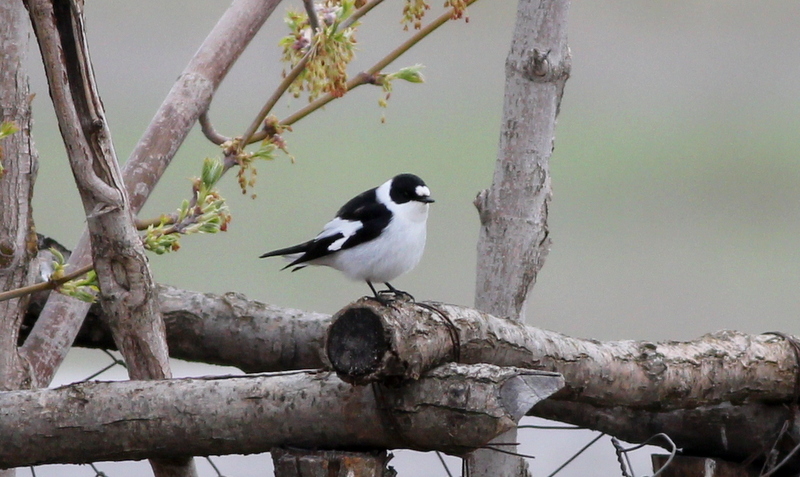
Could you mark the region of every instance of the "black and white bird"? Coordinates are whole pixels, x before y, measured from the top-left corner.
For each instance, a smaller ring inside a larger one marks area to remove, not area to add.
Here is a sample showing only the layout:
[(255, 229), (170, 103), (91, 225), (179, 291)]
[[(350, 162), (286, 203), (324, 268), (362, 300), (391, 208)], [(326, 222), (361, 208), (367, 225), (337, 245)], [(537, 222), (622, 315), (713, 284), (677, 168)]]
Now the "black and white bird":
[(430, 202), (434, 202), (428, 187), (417, 175), (401, 173), (377, 187), (361, 193), (342, 206), (335, 216), (314, 239), (294, 246), (265, 253), (260, 258), (282, 256), (292, 261), (283, 269), (294, 267), (293, 272), (309, 265), (328, 266), (340, 271), (350, 279), (366, 281), (376, 298), (382, 300), (372, 282), (383, 282), (393, 294), (402, 293), (388, 282), (415, 268), (422, 256), (426, 240), (426, 224)]

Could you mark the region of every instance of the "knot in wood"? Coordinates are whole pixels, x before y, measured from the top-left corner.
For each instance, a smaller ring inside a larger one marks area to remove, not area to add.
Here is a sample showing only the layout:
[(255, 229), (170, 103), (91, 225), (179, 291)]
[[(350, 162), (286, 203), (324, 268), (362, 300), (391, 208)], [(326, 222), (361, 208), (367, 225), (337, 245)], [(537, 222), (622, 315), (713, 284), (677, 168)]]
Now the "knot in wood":
[(571, 60), (568, 48), (564, 55), (553, 54), (552, 50), (544, 51), (534, 48), (525, 56), (521, 71), (524, 77), (529, 80), (535, 82), (541, 82), (564, 81), (568, 78), (571, 66)]

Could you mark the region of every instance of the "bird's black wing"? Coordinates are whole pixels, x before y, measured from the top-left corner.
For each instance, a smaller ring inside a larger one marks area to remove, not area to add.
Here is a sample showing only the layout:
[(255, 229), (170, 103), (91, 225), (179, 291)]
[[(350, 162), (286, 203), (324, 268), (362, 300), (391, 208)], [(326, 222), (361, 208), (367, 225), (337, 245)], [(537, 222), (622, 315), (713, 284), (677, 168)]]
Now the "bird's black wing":
[(295, 266), (302, 268), (304, 263), (347, 249), (374, 239), (379, 236), (381, 232), (391, 221), (391, 212), (382, 204), (377, 201), (375, 189), (371, 189), (356, 196), (339, 209), (336, 217), (327, 224), (323, 230), (315, 239), (295, 246), (266, 253), (261, 257), (267, 257), (303, 253), (284, 268)]

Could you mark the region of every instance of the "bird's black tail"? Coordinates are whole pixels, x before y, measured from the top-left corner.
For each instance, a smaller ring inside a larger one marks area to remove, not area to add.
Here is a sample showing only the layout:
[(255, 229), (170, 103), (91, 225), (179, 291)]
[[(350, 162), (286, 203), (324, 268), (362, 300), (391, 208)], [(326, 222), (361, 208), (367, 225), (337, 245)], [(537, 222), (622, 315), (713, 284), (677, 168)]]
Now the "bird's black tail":
[(297, 254), (304, 253), (308, 250), (309, 242), (289, 247), (272, 251), (263, 254), (258, 258), (265, 258), (277, 256), (281, 256)]

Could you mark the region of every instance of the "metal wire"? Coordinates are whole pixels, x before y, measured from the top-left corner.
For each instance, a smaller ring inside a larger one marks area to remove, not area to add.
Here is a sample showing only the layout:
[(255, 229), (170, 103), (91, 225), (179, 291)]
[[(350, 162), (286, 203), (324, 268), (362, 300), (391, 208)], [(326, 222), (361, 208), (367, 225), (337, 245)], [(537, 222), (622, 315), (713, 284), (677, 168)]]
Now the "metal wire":
[(568, 425), (564, 426), (550, 425), (520, 425), (516, 427), (519, 429), (531, 429), (554, 430), (582, 430), (587, 428), (579, 426), (574, 426)]
[(776, 472), (790, 460), (800, 449), (800, 444), (796, 445), (784, 458), (782, 461), (770, 469), (767, 473), (761, 473), (759, 477), (767, 477), (772, 475)]
[(95, 477), (109, 477), (105, 473), (97, 469), (93, 463), (89, 463), (88, 465), (95, 471)]
[(118, 365), (123, 367), (127, 369), (125, 362), (115, 356), (107, 350), (103, 349), (102, 351), (112, 359), (112, 363), (106, 366), (100, 370), (93, 374), (83, 379), (82, 381), (88, 381), (93, 379), (109, 370), (114, 367)]
[(224, 476), (220, 471), (216, 465), (214, 463), (209, 456), (205, 456), (205, 458), (207, 461), (209, 463), (216, 473), (218, 477), (224, 477)]
[(612, 437), (611, 442), (615, 449), (622, 473), (623, 477), (635, 477), (628, 454), (633, 451), (640, 449), (648, 445), (653, 441), (660, 438), (666, 441), (671, 448), (669, 457), (666, 463), (650, 477), (657, 477), (666, 469), (667, 469), (674, 459), (677, 453), (677, 447), (670, 437), (664, 433), (659, 433), (652, 436), (643, 442), (628, 448), (623, 448), (618, 439)]
[(535, 459), (536, 457), (532, 455), (524, 454), (495, 447), (492, 446), (501, 445), (518, 445), (518, 443), (512, 443), (506, 444), (496, 443), (491, 446), (486, 445), (479, 448), (489, 450), (496, 452), (514, 456), (531, 459)]
[(602, 433), (598, 435), (587, 444), (583, 447), (566, 461), (546, 477), (552, 477), (558, 473), (572, 462), (585, 451), (594, 444), (606, 434)]
[(439, 451), (435, 451), (435, 453), (443, 467), (444, 467), (446, 474), (447, 472), (448, 477), (453, 477), (453, 476), (448, 467), (444, 459)]

